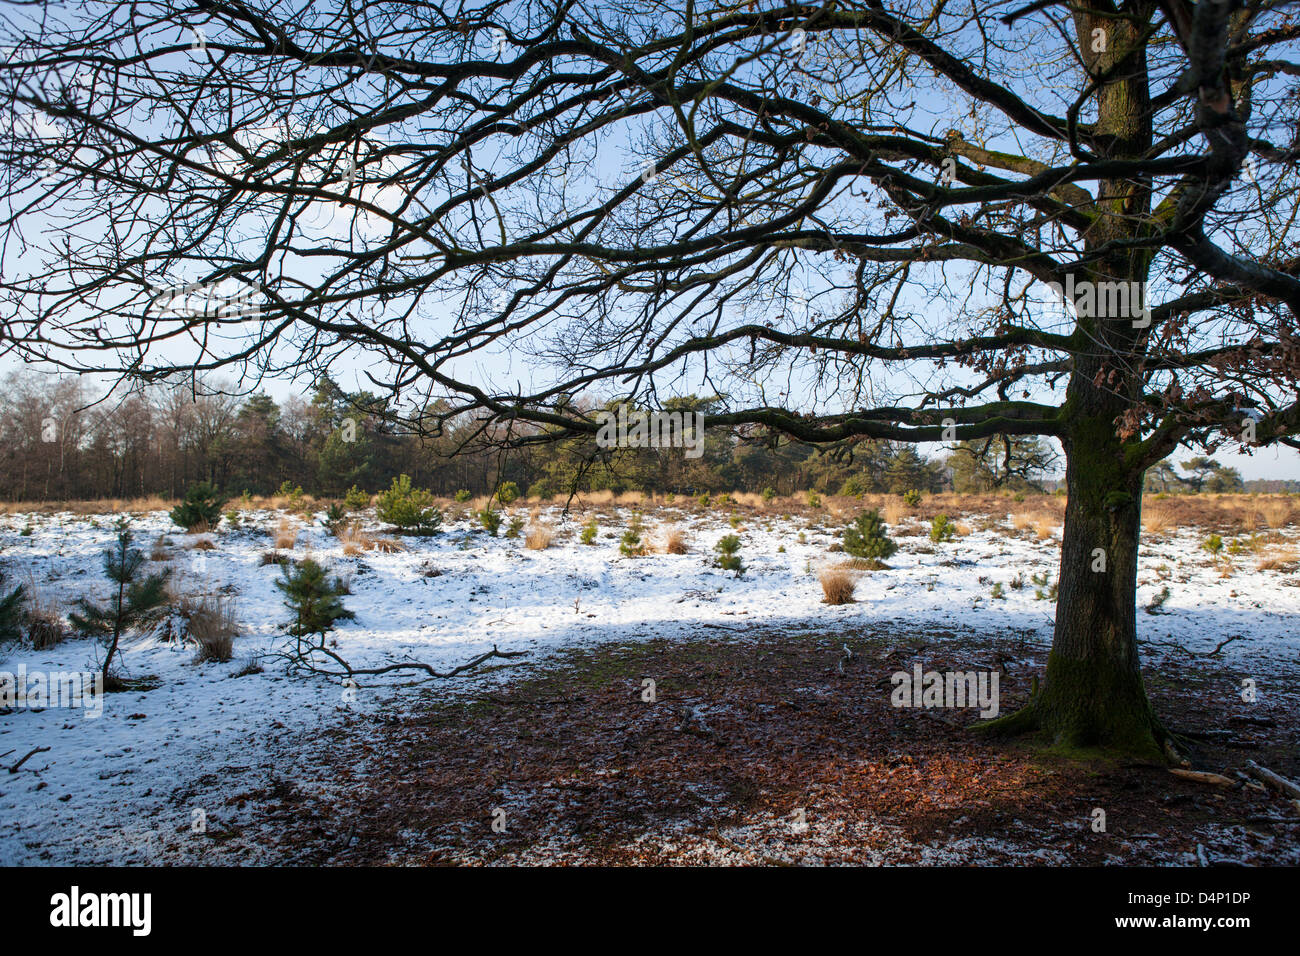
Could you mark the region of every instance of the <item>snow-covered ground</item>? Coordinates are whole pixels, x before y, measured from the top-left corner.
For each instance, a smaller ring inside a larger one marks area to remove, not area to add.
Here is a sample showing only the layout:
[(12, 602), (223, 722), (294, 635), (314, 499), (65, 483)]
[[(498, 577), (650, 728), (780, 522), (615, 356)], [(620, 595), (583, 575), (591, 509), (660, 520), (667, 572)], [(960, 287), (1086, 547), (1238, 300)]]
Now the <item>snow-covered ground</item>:
[[(460, 519), (432, 538), (402, 538), (407, 551), (348, 556), (318, 522), (302, 528), (294, 556), (311, 555), (352, 582), (346, 605), (358, 615), (335, 631), (336, 651), (358, 668), (412, 659), (452, 667), (492, 647), (532, 652), (514, 666), (527, 668), (549, 652), (586, 643), (698, 634), (707, 626), (743, 637), (754, 625), (841, 628), (894, 622), (899, 629), (1016, 630), (1050, 641), (1053, 604), (1037, 597), (1034, 575), (1055, 579), (1059, 540), (1013, 530), (1005, 515), (963, 518), (977, 529), (953, 541), (933, 545), (919, 521), (891, 529), (901, 547), (887, 569), (862, 574), (854, 605), (824, 605), (817, 572), (847, 557), (828, 551), (844, 522), (827, 515), (749, 516), (735, 529), (721, 513), (700, 514), (664, 507), (645, 516), (652, 545), (668, 524), (687, 531), (689, 554), (622, 557), (617, 545), (631, 512), (606, 508), (595, 545), (579, 543), (579, 521), (543, 511), (560, 533), (549, 550), (529, 551), (521, 538), (490, 537)], [(34, 748), (48, 746), (13, 775), (0, 769), (0, 864), (149, 861), (162, 852), (172, 859), (196, 820), (217, 828), (240, 812), (217, 768), (273, 781), (283, 748), (327, 746), (325, 733), (393, 707), (430, 686), (413, 687), (409, 672), (351, 691), (326, 679), (287, 673), (282, 662), (268, 657), (261, 673), (242, 673), (251, 659), (284, 645), (285, 610), (274, 564), (262, 565), (280, 513), (250, 512), (242, 529), (209, 535), (216, 549), (200, 551), (159, 512), (132, 517), (136, 542), (147, 554), (159, 535), (170, 538), (175, 586), (232, 595), (243, 630), (230, 664), (194, 664), (194, 649), (145, 637), (127, 641), (121, 663), (127, 676), (157, 676), (154, 690), (106, 695), (99, 719), (65, 708), (0, 712), (0, 765), (7, 767)], [(1170, 592), (1160, 614), (1138, 614), (1141, 636), (1151, 651), (1178, 646), (1202, 654), (1223, 643), (1222, 658), (1250, 673), (1278, 673), (1298, 660), (1300, 583), (1295, 573), (1256, 570), (1255, 554), (1215, 559), (1200, 547), (1204, 532), (1187, 529), (1143, 541), (1138, 601), (1146, 606), (1167, 586)], [(65, 608), (80, 595), (107, 596), (100, 555), (114, 537), (113, 517), (63, 513), (0, 516), (0, 557), (11, 581), (27, 578)], [(0, 671), (94, 670), (100, 650), (91, 641), (69, 640), (48, 651), (0, 645)], [(740, 535), (747, 572), (739, 579), (710, 565), (715, 541), (730, 532)], [(1272, 543), (1279, 550), (1300, 543), (1294, 526)]]

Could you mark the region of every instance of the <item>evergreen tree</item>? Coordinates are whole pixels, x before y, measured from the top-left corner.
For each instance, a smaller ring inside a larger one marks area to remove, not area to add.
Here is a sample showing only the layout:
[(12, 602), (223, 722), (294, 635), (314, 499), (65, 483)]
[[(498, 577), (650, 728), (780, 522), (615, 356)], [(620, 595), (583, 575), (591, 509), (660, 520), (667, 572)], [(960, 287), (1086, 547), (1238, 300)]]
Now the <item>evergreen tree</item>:
[(313, 559), (305, 558), (294, 567), (287, 562), (281, 566), (282, 578), (274, 583), (285, 596), (285, 604), (295, 615), (289, 626), (289, 633), (300, 640), (311, 635), (319, 635), (322, 645), (326, 633), (334, 628), (338, 621), (355, 619), (355, 613), (345, 608), (340, 597), (348, 590), (340, 579), (328, 580), (325, 569)]
[(843, 547), (845, 552), (856, 557), (880, 560), (887, 559), (897, 552), (898, 546), (887, 534), (886, 526), (877, 509), (872, 509), (859, 514), (843, 533)]
[(15, 589), (6, 595), (0, 596), (0, 642), (21, 639), (26, 621), (26, 609), (24, 605), (25, 591), (23, 585), (18, 585)]
[(100, 640), (107, 646), (102, 668), (104, 686), (111, 686), (110, 669), (122, 636), (130, 629), (142, 627), (160, 618), (166, 603), (166, 583), (171, 569), (150, 574), (139, 580), (139, 572), (146, 559), (141, 551), (131, 546), (132, 533), (124, 521), (118, 523), (117, 545), (104, 551), (103, 564), (105, 575), (117, 586), (107, 604), (97, 604), (84, 597), (75, 602), (77, 610), (68, 615), (74, 629), (85, 636)]
[(219, 524), (223, 507), (227, 500), (214, 486), (204, 480), (189, 486), (182, 502), (170, 512), (170, 519), (177, 525), (189, 531), (213, 529)]

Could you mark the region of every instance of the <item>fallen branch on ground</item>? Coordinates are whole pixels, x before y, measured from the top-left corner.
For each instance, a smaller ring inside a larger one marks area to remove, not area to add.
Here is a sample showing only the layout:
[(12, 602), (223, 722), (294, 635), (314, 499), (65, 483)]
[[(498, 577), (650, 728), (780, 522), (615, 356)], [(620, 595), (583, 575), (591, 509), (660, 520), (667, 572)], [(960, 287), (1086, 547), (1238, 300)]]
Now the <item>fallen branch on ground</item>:
[[(379, 676), (405, 670), (422, 672), (430, 679), (447, 679), (455, 677), (474, 669), (491, 659), (513, 659), (528, 655), (528, 651), (501, 652), (495, 644), (491, 650), (478, 655), (470, 660), (447, 671), (439, 671), (428, 663), (417, 661), (401, 662), (373, 668), (356, 668), (338, 654), (320, 645), (313, 645), (305, 648), (301, 647), (285, 655), (292, 666), (301, 668), (311, 673), (332, 678), (351, 679), (363, 676)], [(322, 666), (314, 659), (318, 654), (337, 665), (338, 670)]]
[(1246, 764), (1247, 772), (1271, 788), (1293, 799), (1300, 799), (1300, 786), (1293, 782), (1258, 764), (1252, 760), (1248, 760)]
[(1231, 787), (1236, 785), (1235, 781), (1227, 777), (1217, 773), (1201, 771), (1188, 770), (1180, 768), (1170, 768), (1169, 772), (1176, 776), (1190, 781), (1219, 786)]
[(37, 747), (28, 753), (8, 769), (9, 774), (16, 774), (23, 764), (31, 757), (37, 754), (49, 751), (51, 747)]

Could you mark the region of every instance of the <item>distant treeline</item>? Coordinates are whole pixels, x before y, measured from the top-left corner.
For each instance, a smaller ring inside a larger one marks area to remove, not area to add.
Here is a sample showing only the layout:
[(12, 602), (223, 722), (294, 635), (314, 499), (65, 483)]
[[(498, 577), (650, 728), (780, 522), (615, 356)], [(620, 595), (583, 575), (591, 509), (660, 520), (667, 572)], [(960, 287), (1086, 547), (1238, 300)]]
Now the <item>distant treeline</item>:
[[(505, 450), (472, 421), (451, 422), (435, 437), (395, 424), (383, 399), (366, 392), (347, 393), (325, 377), (308, 396), (276, 401), (264, 393), (237, 395), (216, 386), (158, 385), (91, 405), (100, 396), (86, 380), (18, 371), (6, 379), (0, 430), (5, 452), (0, 470), (0, 499), (18, 501), (180, 496), (193, 481), (210, 481), (228, 494), (271, 495), (287, 484), (319, 497), (341, 496), (352, 486), (376, 492), (401, 473), (439, 495), (488, 494), (506, 480), (533, 496), (602, 489), (694, 493), (733, 490), (790, 494), (807, 489), (840, 494), (1007, 490), (1036, 493), (1054, 488), (1055, 453), (1039, 439), (1001, 438), (962, 443), (939, 460), (926, 459), (911, 446), (871, 441), (820, 448), (769, 435), (708, 431), (703, 456), (690, 458), (679, 448), (601, 449), (590, 439), (569, 439)], [(1209, 470), (1161, 471), (1159, 491), (1235, 490), (1300, 491), (1300, 482), (1249, 482), (1212, 462)], [(671, 409), (709, 414), (717, 400), (689, 397), (668, 403)]]

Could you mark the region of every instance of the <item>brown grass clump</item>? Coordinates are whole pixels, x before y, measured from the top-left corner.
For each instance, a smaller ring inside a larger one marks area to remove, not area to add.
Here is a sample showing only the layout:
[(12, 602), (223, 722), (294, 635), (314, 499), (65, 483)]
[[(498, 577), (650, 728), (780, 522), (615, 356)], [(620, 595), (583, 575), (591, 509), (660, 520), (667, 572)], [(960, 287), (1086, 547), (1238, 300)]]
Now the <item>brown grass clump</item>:
[(554, 538), (554, 529), (547, 522), (535, 521), (529, 526), (525, 539), (525, 545), (528, 550), (545, 550), (550, 547)]
[(1162, 505), (1158, 504), (1144, 509), (1142, 517), (1142, 528), (1148, 533), (1155, 535), (1166, 533), (1175, 525), (1171, 509)]
[(356, 556), (368, 550), (376, 548), (376, 537), (362, 530), (359, 522), (350, 521), (340, 524), (335, 531), (335, 535), (342, 545), (343, 555), (348, 556)]
[(823, 602), (832, 605), (841, 605), (855, 602), (854, 593), (856, 588), (857, 580), (853, 574), (846, 570), (833, 568), (820, 571), (819, 579), (824, 596)]
[(185, 638), (196, 646), (196, 662), (227, 662), (232, 659), (234, 640), (239, 631), (233, 602), (227, 597), (206, 593), (189, 593), (178, 596), (175, 608), (185, 622)]
[(215, 544), (210, 540), (205, 538), (199, 538), (192, 543), (191, 550), (206, 551), (216, 550)]
[(1276, 571), (1289, 573), (1299, 567), (1296, 547), (1288, 547), (1279, 548), (1274, 554), (1260, 560), (1256, 567), (1256, 571)]
[(900, 499), (891, 497), (884, 505), (882, 514), (886, 524), (892, 527), (901, 523), (907, 515), (908, 510), (905, 504)]
[(1260, 512), (1265, 522), (1270, 529), (1281, 529), (1292, 523), (1292, 512), (1291, 503), (1284, 499), (1271, 499), (1264, 502), (1260, 508)]
[(166, 536), (160, 535), (155, 541), (150, 552), (149, 559), (155, 562), (163, 562), (170, 559), (172, 553), (167, 549), (171, 542)]
[(1054, 524), (1052, 520), (1048, 518), (1040, 518), (1035, 525), (1036, 536), (1038, 540), (1048, 540), (1054, 537)]
[(288, 518), (281, 518), (277, 523), (274, 539), (274, 547), (279, 550), (292, 550), (296, 545), (299, 532), (298, 526)]
[(45, 650), (56, 646), (64, 641), (70, 634), (56, 601), (48, 596), (36, 583), (34, 576), (28, 574), (25, 588), (27, 613), (27, 632), (29, 640), (34, 650)]
[(404, 546), (400, 542), (395, 539), (386, 537), (378, 537), (373, 539), (373, 549), (380, 553), (388, 554), (401, 552), (406, 550)]
[(688, 546), (686, 540), (685, 532), (680, 528), (675, 526), (671, 526), (665, 530), (664, 545), (664, 549), (666, 553), (679, 555), (688, 553)]

